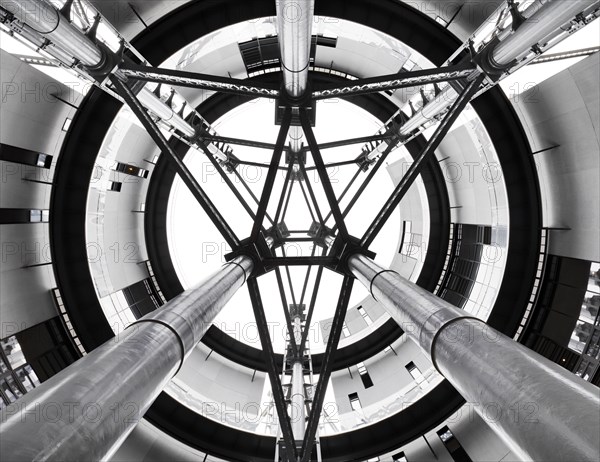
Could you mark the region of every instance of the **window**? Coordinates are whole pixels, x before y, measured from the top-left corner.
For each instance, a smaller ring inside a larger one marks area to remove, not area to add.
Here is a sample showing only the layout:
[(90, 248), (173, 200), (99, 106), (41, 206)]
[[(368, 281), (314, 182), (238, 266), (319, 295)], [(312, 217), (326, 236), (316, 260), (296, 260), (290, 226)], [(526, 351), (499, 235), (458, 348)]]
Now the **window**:
[(45, 168), (49, 168), (51, 165), (52, 160), (52, 156), (51, 156), (39, 153), (41, 154), (38, 154), (38, 158), (36, 164), (37, 167)]
[(448, 427), (445, 426), (437, 432), (440, 439), (450, 454), (453, 460), (457, 462), (472, 462), (472, 459), (468, 455), (464, 449)]
[(143, 178), (147, 178), (149, 174), (147, 170), (131, 165), (119, 162), (118, 161), (114, 168), (115, 171), (129, 175), (138, 177)]
[(359, 393), (353, 393), (348, 395), (351, 407), (353, 411), (357, 411), (363, 408), (362, 407), (358, 394)]
[(69, 333), (71, 338), (82, 357), (87, 354), (71, 322), (67, 312), (63, 301), (62, 296), (58, 288), (56, 288), (51, 291), (55, 305), (60, 313), (60, 316), (64, 325)]
[(455, 237), (447, 269), (446, 279), (440, 290), (441, 298), (483, 320), (487, 319), (491, 310), (492, 300), (495, 294), (495, 281), (498, 276), (496, 269), (500, 266), (503, 253), (499, 251), (501, 247), (496, 244), (492, 246), (492, 228), (488, 226), (482, 226), (467, 224), (455, 224), (453, 233)]
[(343, 333), (344, 337), (349, 337), (351, 334), (350, 330), (348, 328), (346, 323), (344, 321), (343, 326)]
[(404, 63), (403, 68), (406, 71), (410, 71), (414, 69), (416, 65), (417, 64), (413, 61), (409, 59)]
[(413, 362), (411, 362), (406, 365), (407, 372), (408, 371), (417, 384), (418, 385), (423, 389), (428, 385), (428, 382), (419, 369)]
[(39, 223), (45, 223), (49, 222), (50, 214), (49, 210), (12, 209), (2, 208), (0, 210), (0, 224), (16, 224)]
[(438, 23), (445, 27), (448, 25), (448, 22), (444, 19), (438, 15), (435, 19)]
[(412, 228), (412, 221), (403, 221), (403, 234), (401, 246), (399, 253), (408, 257), (419, 260), (423, 259), (422, 252), (422, 245), (423, 239), (422, 234), (413, 233)]
[(575, 328), (572, 333), (569, 348), (581, 354), (581, 360), (575, 372), (579, 376), (585, 380), (592, 381), (600, 366), (600, 263), (591, 262), (587, 288)]
[(67, 132), (69, 129), (71, 125), (72, 121), (72, 119), (68, 118), (67, 117), (63, 125), (62, 130), (62, 131)]
[(361, 306), (357, 308), (358, 311), (367, 324), (367, 325), (371, 325), (373, 322), (366, 310)]
[(52, 163), (52, 156), (42, 153), (5, 144), (0, 144), (0, 160), (25, 165), (27, 165), (49, 169)]
[(19, 398), (40, 384), (39, 379), (31, 367), (26, 361), (19, 342), (15, 336), (0, 340), (0, 410)]
[(32, 223), (45, 223), (49, 222), (49, 210), (31, 210), (30, 213), (30, 220), (28, 220)]
[(109, 191), (120, 192), (122, 187), (122, 183), (121, 182), (117, 182), (111, 181), (110, 184), (111, 182), (110, 186)]
[(364, 363), (362, 362), (358, 364), (357, 365), (359, 375), (362, 381), (365, 388), (369, 388), (373, 386), (373, 382)]

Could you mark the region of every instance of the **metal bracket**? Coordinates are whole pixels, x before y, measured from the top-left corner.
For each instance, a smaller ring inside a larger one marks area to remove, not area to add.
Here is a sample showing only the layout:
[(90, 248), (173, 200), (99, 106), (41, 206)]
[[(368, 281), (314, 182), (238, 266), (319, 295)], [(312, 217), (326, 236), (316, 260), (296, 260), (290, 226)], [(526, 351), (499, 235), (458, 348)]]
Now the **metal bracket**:
[(337, 263), (328, 266), (329, 269), (342, 275), (347, 276), (353, 276), (348, 266), (348, 261), (351, 256), (358, 254), (364, 255), (374, 260), (377, 254), (361, 246), (359, 239), (352, 236), (349, 236), (347, 243), (339, 239), (336, 239), (332, 247), (331, 252), (337, 258)]
[(252, 277), (259, 277), (275, 269), (275, 267), (264, 263), (267, 257), (272, 257), (271, 250), (264, 238), (259, 238), (257, 242), (253, 242), (248, 238), (241, 241), (239, 247), (234, 251), (226, 255), (225, 256), (225, 260), (229, 262), (240, 256), (247, 256), (253, 260), (254, 268), (252, 275)]

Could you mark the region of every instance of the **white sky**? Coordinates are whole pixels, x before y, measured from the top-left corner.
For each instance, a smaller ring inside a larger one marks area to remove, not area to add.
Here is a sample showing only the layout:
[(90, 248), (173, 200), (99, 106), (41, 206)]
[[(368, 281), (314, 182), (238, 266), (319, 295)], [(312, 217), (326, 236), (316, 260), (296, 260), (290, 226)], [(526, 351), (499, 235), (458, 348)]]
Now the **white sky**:
[[(217, 269), (222, 263), (223, 257), (229, 250), (223, 239), (179, 179), (174, 186), (169, 209), (169, 240), (177, 271), (185, 287), (190, 287)], [(314, 130), (318, 142), (325, 142), (374, 134), (379, 128), (379, 123), (366, 112), (349, 103), (339, 100), (319, 104), (317, 111), (317, 124)], [(253, 222), (204, 155), (191, 153), (186, 162), (241, 240), (250, 234)], [(229, 113), (214, 125), (221, 135), (274, 142), (280, 128), (274, 125), (274, 105), (273, 101), (257, 100)], [(347, 218), (347, 225), (351, 234), (360, 237), (393, 189), (393, 183), (386, 171), (382, 169)], [(254, 318), (247, 291), (242, 288), (216, 319), (216, 324), (239, 339), (260, 347), (254, 327)], [(274, 272), (259, 279), (268, 322), (278, 323), (274, 340), (276, 350), (282, 351), (284, 344), (283, 334), (285, 322)], [(323, 274), (313, 322), (333, 317), (342, 277), (327, 270)], [(400, 221), (397, 217), (390, 220), (373, 246), (378, 253), (378, 262), (389, 266), (397, 249), (400, 232)], [(307, 230), (312, 222), (301, 189), (296, 182), (293, 190), (286, 222), (290, 230)], [(322, 154), (326, 163), (355, 159), (360, 154), (361, 144), (326, 150)], [(356, 164), (331, 170), (330, 179), (337, 196), (341, 193), (357, 170)], [(251, 167), (239, 169), (256, 196), (260, 198), (267, 170)], [(235, 153), (240, 159), (269, 163), (272, 154), (268, 151), (235, 146)], [(310, 170), (308, 176), (323, 215), (327, 215), (329, 211), (318, 175)], [(306, 271), (305, 267), (290, 268), (296, 300), (299, 304)], [(285, 179), (285, 171), (281, 171), (277, 179), (268, 212), (273, 218)], [(310, 256), (311, 249), (308, 244), (286, 246), (288, 256)], [(359, 303), (368, 293), (357, 283), (351, 303)], [(313, 351), (325, 349), (317, 333), (311, 335)], [(317, 268), (312, 273), (304, 303), (308, 305)], [(256, 205), (248, 195), (248, 203), (256, 210)], [(307, 168), (314, 164), (309, 153)], [(287, 294), (288, 303), (293, 303), (289, 290)], [(236, 181), (236, 185), (242, 192), (243, 186)], [(360, 185), (359, 181), (348, 196)], [(359, 179), (364, 179), (367, 174), (363, 173)], [(285, 158), (280, 164), (285, 167)], [(331, 218), (327, 224), (334, 224)]]

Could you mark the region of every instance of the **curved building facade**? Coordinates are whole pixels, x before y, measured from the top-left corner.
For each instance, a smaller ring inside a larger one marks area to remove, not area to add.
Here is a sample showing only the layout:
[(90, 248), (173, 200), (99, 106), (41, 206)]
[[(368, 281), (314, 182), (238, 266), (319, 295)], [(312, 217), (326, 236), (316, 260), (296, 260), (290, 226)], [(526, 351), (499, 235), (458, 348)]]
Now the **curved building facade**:
[(226, 0), (127, 2), (1, 0), (0, 52), (2, 76), (0, 238), (2, 242), (0, 435), (3, 460), (78, 460), (427, 461), (598, 460), (600, 448), (600, 201), (599, 4), (593, 1), (469, 2)]

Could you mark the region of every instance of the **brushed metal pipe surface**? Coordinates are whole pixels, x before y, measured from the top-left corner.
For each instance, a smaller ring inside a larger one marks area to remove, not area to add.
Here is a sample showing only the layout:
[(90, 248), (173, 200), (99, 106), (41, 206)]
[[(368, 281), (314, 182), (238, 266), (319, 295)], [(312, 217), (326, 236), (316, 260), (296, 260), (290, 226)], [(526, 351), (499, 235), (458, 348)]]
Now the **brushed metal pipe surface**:
[(458, 99), (459, 95), (451, 85), (447, 85), (437, 96), (421, 108), (404, 124), (400, 128), (400, 134), (404, 136), (408, 135), (425, 123), (430, 121), (449, 107)]
[(545, 2), (536, 2), (524, 14), (527, 19), (518, 29), (500, 42), (493, 51), (491, 56), (493, 63), (499, 67), (506, 65), (530, 52), (532, 47), (541, 42), (548, 36), (573, 18), (579, 13), (598, 2), (598, 0), (571, 0), (565, 1), (549, 0)]
[(522, 460), (562, 460), (597, 461), (600, 453), (600, 392), (598, 388), (504, 335), (477, 319), (401, 277), (396, 273), (380, 267), (367, 257), (356, 255), (349, 258), (349, 266), (352, 273), (372, 294), (413, 341), (417, 343), (432, 360), (435, 366), (476, 411)]
[(451, 320), (465, 316), (465, 312), (443, 301), (431, 293), (401, 277), (395, 272), (382, 268), (370, 259), (362, 255), (356, 255), (349, 258), (349, 267), (355, 277), (372, 293), (373, 297), (383, 305), (391, 316), (416, 343), (424, 350), (426, 354), (430, 355), (434, 337), (440, 327)]
[(146, 87), (144, 87), (138, 94), (137, 96), (142, 105), (151, 111), (166, 123), (170, 125), (189, 137), (194, 135), (195, 131), (191, 125), (189, 124), (171, 108)]
[[(290, 398), (292, 410), (290, 414), (293, 434), (296, 441), (303, 441), (306, 428), (305, 402), (304, 379), (304, 369), (302, 359), (293, 363), (292, 367), (291, 390)], [(296, 345), (300, 345), (302, 340), (302, 321), (300, 317), (296, 316), (293, 320), (293, 334)]]
[(314, 12), (314, 0), (276, 0), (278, 37), (281, 55), (281, 62), (285, 87), (289, 95), (295, 98), (301, 97), (307, 88), (312, 34), (312, 27)]
[(110, 458), (133, 429), (210, 326), (216, 315), (251, 273), (253, 266), (251, 259), (242, 257), (225, 266), (198, 286), (185, 292), (154, 312), (142, 318), (130, 327), (4, 409), (0, 415), (0, 459), (4, 461), (31, 461), (98, 460)]
[(495, 330), (480, 320), (462, 318), (445, 327), (434, 344), (433, 355), (439, 370), (458, 390), (494, 430), (522, 460), (541, 461), (559, 460), (564, 461), (597, 461), (600, 454), (600, 390), (590, 383), (580, 379), (570, 372)]
[(301, 361), (293, 363), (292, 369), (291, 392), (290, 399), (292, 408), (290, 415), (293, 434), (296, 441), (302, 441), (304, 437), (306, 420), (305, 411), (304, 376), (303, 365)]
[(36, 32), (45, 36), (56, 45), (86, 66), (93, 67), (101, 63), (103, 59), (102, 53), (97, 46), (76, 27), (69, 22), (55, 7), (43, 0), (0, 0), (0, 6), (11, 13), (20, 21), (26, 24)]

